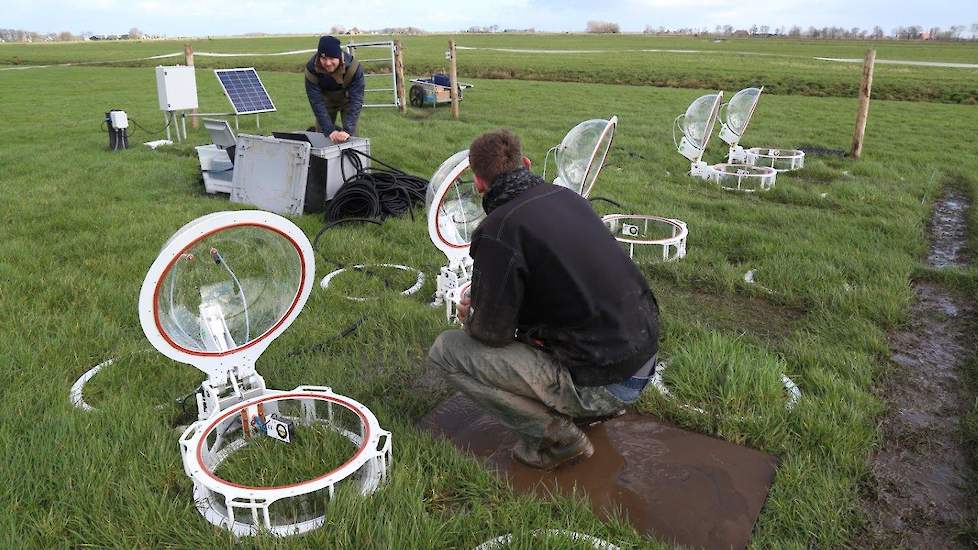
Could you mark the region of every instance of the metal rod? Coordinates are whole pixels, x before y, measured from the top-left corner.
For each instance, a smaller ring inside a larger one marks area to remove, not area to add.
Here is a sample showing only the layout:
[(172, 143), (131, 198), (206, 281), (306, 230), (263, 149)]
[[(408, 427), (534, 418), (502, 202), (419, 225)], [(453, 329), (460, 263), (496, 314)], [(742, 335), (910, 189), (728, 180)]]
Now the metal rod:
[(370, 59), (364, 59), (358, 60), (362, 63), (367, 62), (388, 61), (391, 61), (387, 58), (374, 58)]
[(460, 115), (459, 110), (459, 101), (457, 85), (457, 66), (456, 45), (455, 40), (449, 40), (450, 64), (450, 83), (451, 87), (450, 91), (451, 103), (451, 112), (454, 119), (458, 120)]

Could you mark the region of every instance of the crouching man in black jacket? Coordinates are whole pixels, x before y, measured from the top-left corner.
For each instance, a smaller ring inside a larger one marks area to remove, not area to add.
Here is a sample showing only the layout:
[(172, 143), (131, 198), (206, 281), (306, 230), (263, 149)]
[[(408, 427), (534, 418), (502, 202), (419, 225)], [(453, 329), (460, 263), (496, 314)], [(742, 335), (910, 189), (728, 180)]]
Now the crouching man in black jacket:
[(548, 469), (591, 456), (595, 450), (577, 424), (621, 414), (624, 406), (636, 401), (654, 371), (658, 337), (658, 306), (641, 272), (623, 251), (587, 201), (569, 189), (549, 184), (529, 171), (529, 160), (522, 156), (520, 139), (504, 129), (483, 134), (473, 142), (468, 153), (476, 188), (482, 195), (486, 216), (474, 234), (470, 251), (474, 261), (471, 297), (463, 301), (458, 313), (466, 329), (442, 332), (428, 352), (433, 364), (444, 371), (450, 384), (490, 411), (501, 423), (523, 436), (513, 451), (514, 457), (529, 466)]

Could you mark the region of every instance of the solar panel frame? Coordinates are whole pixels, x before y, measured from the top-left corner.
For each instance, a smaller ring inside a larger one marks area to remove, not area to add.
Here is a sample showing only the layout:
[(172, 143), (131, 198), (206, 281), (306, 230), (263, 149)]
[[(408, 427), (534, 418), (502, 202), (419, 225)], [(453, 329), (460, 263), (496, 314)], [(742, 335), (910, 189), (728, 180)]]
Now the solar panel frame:
[[(257, 72), (252, 66), (247, 68), (215, 69), (214, 72), (225, 94), (237, 115), (273, 112), (277, 110)], [(226, 75), (227, 80), (221, 76)]]

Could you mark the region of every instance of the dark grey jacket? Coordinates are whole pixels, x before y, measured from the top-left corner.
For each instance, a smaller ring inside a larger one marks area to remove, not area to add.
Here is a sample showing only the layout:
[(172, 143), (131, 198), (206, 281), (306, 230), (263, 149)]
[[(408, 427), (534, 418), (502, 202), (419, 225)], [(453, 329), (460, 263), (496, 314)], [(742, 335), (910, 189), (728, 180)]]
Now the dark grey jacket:
[(546, 349), (569, 370), (576, 384), (583, 386), (599, 386), (626, 380), (656, 353), (658, 341), (658, 307), (642, 273), (622, 249), (586, 199), (568, 189), (545, 182), (523, 169), (499, 175), (482, 201), (488, 213), (474, 234), (470, 252), (473, 258), (472, 313), (466, 324), (469, 335), (488, 345), (503, 346), (513, 342), (515, 334), (521, 341)]
[[(355, 133), (358, 119), (363, 106), (365, 90), (365, 80), (362, 69), (358, 63), (355, 69), (355, 73), (349, 78), (343, 78), (350, 81), (348, 86), (336, 81), (330, 74), (316, 72), (316, 53), (305, 65), (305, 87), (308, 99), (318, 124), (326, 135), (337, 129), (328, 115), (326, 103), (323, 94), (327, 94), (332, 92), (345, 91), (348, 101), (346, 110), (343, 114), (346, 126), (343, 130), (350, 133)], [(352, 56), (344, 51), (343, 55), (344, 65), (349, 69), (353, 61)]]

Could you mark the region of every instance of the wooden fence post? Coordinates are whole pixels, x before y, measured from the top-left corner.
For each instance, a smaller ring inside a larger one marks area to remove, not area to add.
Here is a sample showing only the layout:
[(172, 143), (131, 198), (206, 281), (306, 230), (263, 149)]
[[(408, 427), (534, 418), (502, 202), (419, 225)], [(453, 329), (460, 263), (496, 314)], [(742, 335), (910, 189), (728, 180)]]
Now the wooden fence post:
[(876, 53), (876, 49), (871, 49), (866, 52), (864, 62), (859, 93), (859, 104), (854, 135), (850, 154), (854, 159), (859, 159), (862, 152), (865, 129), (867, 124), (874, 68)]
[(450, 40), (449, 43), (450, 67), (450, 84), (451, 88), (450, 92), (451, 98), (451, 111), (454, 119), (459, 119), (459, 100), (458, 93), (457, 70), (456, 44), (454, 40)]
[(400, 41), (395, 41), (395, 66), (396, 94), (398, 99), (400, 112), (406, 112), (405, 83), (404, 78), (404, 70), (402, 50), (402, 46)]
[[(184, 50), (186, 65), (192, 67), (194, 66), (194, 57), (192, 44), (188, 43), (185, 43)], [(198, 116), (195, 116), (198, 109), (193, 109), (191, 112), (191, 127), (196, 130), (199, 126)]]

